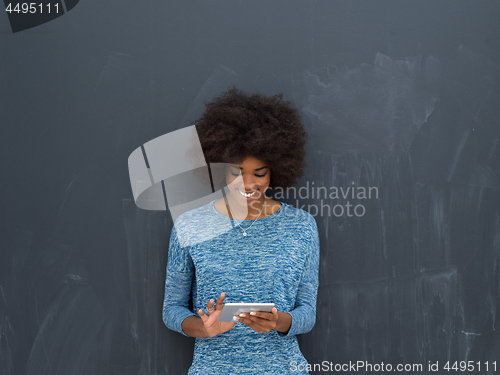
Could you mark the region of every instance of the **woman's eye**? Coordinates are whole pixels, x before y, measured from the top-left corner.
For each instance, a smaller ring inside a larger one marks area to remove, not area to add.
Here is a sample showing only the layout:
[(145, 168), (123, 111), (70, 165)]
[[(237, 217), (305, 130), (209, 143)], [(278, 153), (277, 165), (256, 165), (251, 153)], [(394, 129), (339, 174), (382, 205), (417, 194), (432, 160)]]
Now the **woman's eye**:
[[(266, 174), (258, 175), (260, 174), (255, 174), (256, 177), (261, 178), (265, 177), (267, 173)], [(231, 175), (236, 176), (240, 176), (240, 174), (239, 173), (235, 173), (231, 172)]]

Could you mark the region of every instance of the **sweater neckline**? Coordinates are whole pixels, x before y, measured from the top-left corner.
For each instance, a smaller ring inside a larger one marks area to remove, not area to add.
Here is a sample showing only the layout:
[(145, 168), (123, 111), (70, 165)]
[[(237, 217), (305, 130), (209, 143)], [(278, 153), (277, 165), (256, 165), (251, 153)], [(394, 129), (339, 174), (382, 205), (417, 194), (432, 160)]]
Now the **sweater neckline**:
[(215, 208), (214, 203), (217, 199), (213, 199), (210, 203), (211, 208), (214, 213), (219, 216), (227, 220), (234, 221), (236, 221), (240, 223), (243, 222), (251, 222), (255, 221), (259, 222), (264, 221), (267, 219), (270, 219), (281, 215), (281, 214), (284, 210), (285, 203), (281, 201), (276, 201), (281, 204), (281, 207), (274, 213), (273, 214), (263, 218), (255, 220), (256, 219), (244, 220), (237, 220), (233, 218), (230, 218), (218, 212)]

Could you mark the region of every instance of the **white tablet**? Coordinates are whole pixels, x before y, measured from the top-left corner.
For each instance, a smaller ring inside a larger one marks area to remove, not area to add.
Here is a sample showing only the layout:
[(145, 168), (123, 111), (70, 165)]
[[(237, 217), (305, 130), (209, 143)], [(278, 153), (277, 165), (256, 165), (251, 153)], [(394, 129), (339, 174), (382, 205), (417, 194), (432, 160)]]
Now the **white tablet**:
[(225, 303), (223, 308), (218, 318), (218, 321), (225, 322), (234, 322), (233, 317), (241, 313), (246, 312), (257, 311), (270, 312), (275, 305), (274, 303)]

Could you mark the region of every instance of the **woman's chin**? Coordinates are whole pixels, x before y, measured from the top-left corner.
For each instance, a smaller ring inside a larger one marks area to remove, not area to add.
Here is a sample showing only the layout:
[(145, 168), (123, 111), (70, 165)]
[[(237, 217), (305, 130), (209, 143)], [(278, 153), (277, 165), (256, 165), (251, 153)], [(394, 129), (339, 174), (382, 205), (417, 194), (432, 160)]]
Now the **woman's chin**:
[(257, 192), (252, 196), (248, 198), (243, 196), (240, 192), (236, 190), (237, 191), (231, 191), (232, 196), (233, 200), (234, 201), (238, 204), (242, 206), (251, 206), (251, 205), (256, 203), (259, 199), (259, 192)]

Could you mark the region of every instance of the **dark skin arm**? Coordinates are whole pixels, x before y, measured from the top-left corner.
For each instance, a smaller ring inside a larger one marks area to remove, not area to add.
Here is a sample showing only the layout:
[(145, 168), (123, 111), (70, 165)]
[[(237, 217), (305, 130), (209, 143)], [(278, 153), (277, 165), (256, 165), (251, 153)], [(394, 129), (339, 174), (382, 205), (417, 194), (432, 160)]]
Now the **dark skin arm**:
[[(233, 322), (221, 322), (217, 321), (219, 315), (222, 309), (225, 296), (223, 292), (216, 302), (215, 309), (213, 299), (207, 302), (208, 317), (202, 310), (197, 311), (201, 318), (193, 316), (187, 317), (182, 323), (181, 327), (184, 333), (192, 337), (213, 337), (229, 330), (237, 323)], [(288, 313), (277, 311), (276, 306), (269, 312), (252, 311), (251, 313), (243, 313), (238, 316), (235, 316), (235, 320), (245, 324), (256, 331), (260, 333), (268, 332), (274, 329), (279, 332), (288, 333), (292, 320), (292, 316)]]
[(212, 299), (208, 301), (207, 305), (208, 317), (201, 309), (197, 311), (200, 317), (193, 316), (189, 316), (182, 321), (181, 327), (184, 333), (192, 337), (213, 337), (219, 334), (227, 331), (234, 327), (237, 322), (220, 322), (217, 320), (222, 310), (225, 294), (223, 292), (217, 300), (214, 309), (214, 300)]
[(260, 333), (268, 332), (274, 330), (287, 334), (291, 326), (292, 318), (289, 313), (278, 311), (275, 306), (270, 312), (265, 312), (253, 311), (250, 313), (241, 313), (239, 316), (235, 316), (235, 320), (245, 324), (256, 331)]

